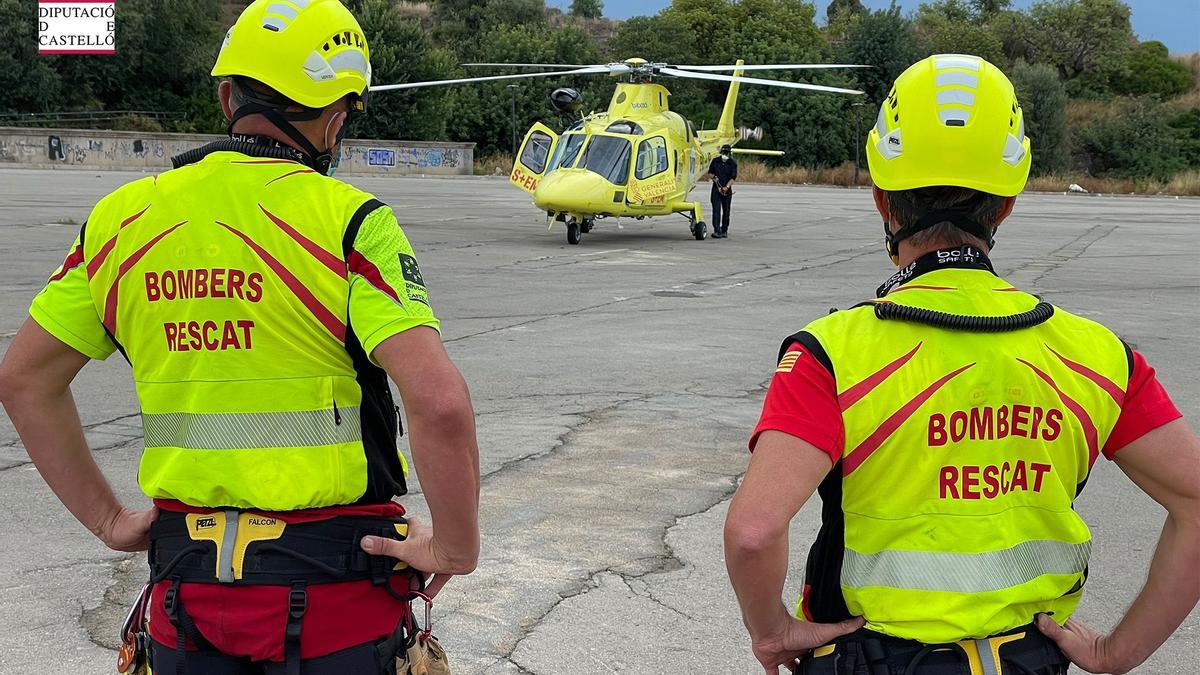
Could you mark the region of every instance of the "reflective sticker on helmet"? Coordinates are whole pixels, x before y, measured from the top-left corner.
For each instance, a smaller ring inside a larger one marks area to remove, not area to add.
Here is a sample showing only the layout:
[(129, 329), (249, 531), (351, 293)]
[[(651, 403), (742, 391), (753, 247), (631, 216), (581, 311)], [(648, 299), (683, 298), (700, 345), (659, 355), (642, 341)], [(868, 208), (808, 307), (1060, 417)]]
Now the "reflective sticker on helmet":
[(885, 136), (881, 137), (876, 147), (880, 154), (886, 159), (893, 159), (901, 155), (903, 150), (901, 135), (901, 130), (898, 128)]
[(975, 106), (975, 95), (973, 92), (960, 89), (945, 89), (937, 92), (937, 102), (939, 106), (955, 104), (964, 105), (970, 107)]
[(273, 3), (267, 7), (267, 14), (275, 14), (283, 17), (289, 22), (296, 19), (299, 13), (299, 8), (291, 4), (279, 3)]
[(941, 87), (958, 85), (974, 89), (978, 87), (979, 79), (977, 75), (958, 71), (950, 71), (936, 73), (936, 87)]
[(363, 53), (357, 50), (348, 50), (337, 53), (328, 59), (329, 66), (335, 71), (339, 71), (353, 70), (369, 80), (369, 67), (366, 59)]
[(303, 68), (310, 78), (316, 81), (321, 81), (332, 80), (336, 78), (336, 74), (330, 65), (318, 52), (313, 51), (306, 60)]
[(881, 105), (875, 129), (878, 136), (881, 138), (887, 134), (886, 109), (886, 104)]
[(1004, 151), (1003, 156), (1004, 161), (1010, 165), (1017, 166), (1024, 159), (1026, 152), (1023, 142), (1012, 134), (1008, 134)]
[(965, 69), (975, 71), (979, 71), (981, 67), (981, 61), (983, 60), (976, 56), (955, 54), (947, 54), (935, 56), (935, 68), (939, 70), (955, 68)]

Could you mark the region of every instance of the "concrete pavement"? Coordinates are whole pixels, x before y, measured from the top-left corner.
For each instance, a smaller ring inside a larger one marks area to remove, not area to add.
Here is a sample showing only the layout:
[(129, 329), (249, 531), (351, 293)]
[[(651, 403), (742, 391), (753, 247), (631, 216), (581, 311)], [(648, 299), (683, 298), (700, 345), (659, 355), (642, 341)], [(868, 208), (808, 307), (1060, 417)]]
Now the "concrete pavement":
[[(890, 272), (869, 192), (827, 188), (739, 185), (730, 240), (692, 241), (682, 218), (599, 223), (580, 246), (567, 246), (561, 226), (550, 233), (524, 194), (496, 179), (349, 179), (393, 206), (415, 247), (451, 354), (473, 388), (482, 457), (484, 549), (478, 572), (453, 582), (438, 600), (436, 628), (460, 673), (756, 673), (725, 572), (719, 534), (730, 495), (747, 462), (744, 442), (758, 415), (780, 339), (830, 309), (864, 300)], [(1026, 195), (1000, 234), (994, 261), (1005, 278), (1070, 310), (1105, 322), (1146, 355), (1184, 413), (1194, 419), (1200, 406), (1194, 354), (1200, 349), (1196, 300), (1200, 277), (1193, 260), (1200, 200)], [(0, 672), (111, 673), (116, 626), (144, 573), (143, 557), (109, 552), (63, 510), (30, 465), (6, 416), (0, 421)], [(6, 348), (32, 297), (63, 256), (94, 200), (136, 174), (6, 170), (0, 176), (0, 348)], [(1081, 618), (1105, 629), (1113, 625), (1141, 585), (1164, 514), (1112, 465), (1101, 460), (1078, 506), (1097, 538)], [(73, 389), (96, 456), (120, 494), (132, 504), (145, 504), (133, 481), (142, 439), (127, 365), (118, 357), (86, 367)], [(1200, 613), (1195, 613), (1140, 673), (1192, 674), (1200, 641)], [(805, 550), (818, 525), (815, 499), (794, 523), (789, 598), (799, 589)], [(417, 515), (424, 505), (416, 494), (403, 501)]]

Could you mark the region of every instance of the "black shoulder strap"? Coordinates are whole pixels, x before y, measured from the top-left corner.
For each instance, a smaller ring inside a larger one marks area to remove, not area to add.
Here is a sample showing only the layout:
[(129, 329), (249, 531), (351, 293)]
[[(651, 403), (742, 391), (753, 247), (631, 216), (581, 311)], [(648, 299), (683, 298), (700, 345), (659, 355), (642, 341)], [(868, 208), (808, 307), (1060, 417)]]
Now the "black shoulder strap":
[(345, 231), (342, 244), (344, 258), (348, 259), (352, 252), (355, 240), (363, 222), (368, 215), (378, 209), (386, 206), (382, 201), (372, 198), (362, 204), (355, 212), (352, 216)]

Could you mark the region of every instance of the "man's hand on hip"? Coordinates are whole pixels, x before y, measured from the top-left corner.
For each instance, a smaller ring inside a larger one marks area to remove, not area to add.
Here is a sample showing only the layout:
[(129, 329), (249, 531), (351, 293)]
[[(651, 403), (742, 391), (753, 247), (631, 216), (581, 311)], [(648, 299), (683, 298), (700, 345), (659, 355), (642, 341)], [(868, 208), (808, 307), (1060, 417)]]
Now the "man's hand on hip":
[(1060, 626), (1048, 615), (1042, 614), (1037, 617), (1037, 626), (1042, 633), (1055, 642), (1063, 653), (1073, 664), (1090, 673), (1120, 675), (1130, 670), (1118, 664), (1105, 635), (1100, 634), (1085, 624), (1073, 618), (1067, 620), (1064, 626)]
[(449, 576), (470, 573), (474, 568), (450, 558), (438, 543), (431, 528), (425, 526), (415, 519), (408, 519), (409, 530), (406, 539), (398, 540), (372, 536), (364, 537), (361, 542), (363, 550), (373, 555), (385, 555), (405, 562), (413, 568), (427, 574), (436, 574), (440, 582), (436, 588), (439, 589), (446, 581), (440, 581), (444, 575), (447, 581)]
[(125, 552), (138, 552), (147, 550), (149, 545), (149, 534), (151, 525), (157, 518), (159, 514), (157, 506), (147, 510), (140, 511), (123, 508), (116, 512), (113, 518), (102, 525), (100, 531), (96, 533), (109, 549)]
[(793, 671), (801, 659), (814, 648), (825, 645), (836, 638), (850, 633), (862, 627), (865, 621), (861, 618), (855, 618), (835, 624), (824, 624), (808, 622), (789, 617), (778, 633), (752, 639), (752, 649), (755, 656), (768, 674), (777, 675), (779, 666), (784, 666)]

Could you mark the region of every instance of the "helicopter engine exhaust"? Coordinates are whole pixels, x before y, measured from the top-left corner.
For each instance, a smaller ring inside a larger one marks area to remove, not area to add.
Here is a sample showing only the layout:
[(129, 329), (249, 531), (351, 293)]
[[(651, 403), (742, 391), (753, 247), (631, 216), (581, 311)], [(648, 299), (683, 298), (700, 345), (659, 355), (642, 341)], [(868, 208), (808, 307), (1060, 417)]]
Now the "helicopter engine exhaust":
[(581, 95), (575, 88), (557, 88), (551, 93), (550, 97), (552, 105), (558, 112), (561, 116), (573, 118), (579, 117), (583, 106), (583, 100)]

